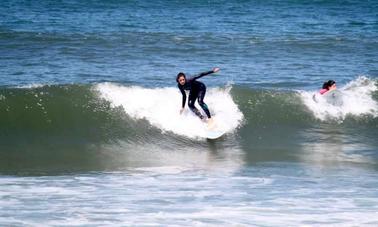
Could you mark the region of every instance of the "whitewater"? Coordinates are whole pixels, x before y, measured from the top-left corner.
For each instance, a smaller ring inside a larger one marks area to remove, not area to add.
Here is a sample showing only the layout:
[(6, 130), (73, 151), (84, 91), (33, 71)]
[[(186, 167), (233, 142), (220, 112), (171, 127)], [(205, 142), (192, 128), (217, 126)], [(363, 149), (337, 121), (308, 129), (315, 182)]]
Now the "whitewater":
[[(114, 84), (106, 83), (97, 85), (95, 89), (99, 91), (101, 97), (111, 102), (112, 107), (122, 107), (127, 114), (137, 120), (144, 119), (148, 121), (153, 126), (162, 130), (162, 132), (169, 131), (191, 138), (206, 138), (207, 124), (205, 124), (187, 108), (182, 115), (178, 114), (181, 107), (181, 93), (179, 93), (177, 88), (159, 88), (151, 89), (139, 87), (127, 87)], [(233, 133), (241, 124), (243, 119), (243, 115), (236, 104), (234, 102), (230, 93), (231, 86), (224, 88), (214, 88), (208, 90), (205, 101), (209, 107), (214, 119), (219, 129), (227, 133)], [(196, 103), (197, 108), (199, 108), (198, 103)]]
[[(308, 108), (309, 108), (316, 118), (324, 121), (329, 120), (333, 120), (341, 122), (348, 116), (360, 117), (365, 116), (369, 116), (376, 118), (378, 115), (378, 104), (373, 95), (378, 89), (376, 81), (363, 76), (361, 76), (337, 89), (340, 93), (341, 105), (336, 105), (327, 101), (327, 99), (319, 95), (317, 91), (299, 91), (303, 101)], [(318, 101), (314, 101), (315, 96)]]

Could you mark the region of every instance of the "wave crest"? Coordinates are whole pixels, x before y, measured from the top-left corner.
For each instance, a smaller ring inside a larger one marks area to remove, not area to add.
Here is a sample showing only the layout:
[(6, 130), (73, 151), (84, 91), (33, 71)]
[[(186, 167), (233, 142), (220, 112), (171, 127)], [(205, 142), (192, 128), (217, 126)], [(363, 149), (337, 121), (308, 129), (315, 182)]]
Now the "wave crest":
[[(206, 125), (187, 108), (182, 115), (178, 114), (181, 107), (181, 94), (177, 88), (168, 87), (164, 88), (157, 88), (151, 89), (134, 86), (128, 87), (110, 83), (98, 84), (96, 88), (100, 93), (101, 97), (108, 101), (115, 107), (122, 107), (128, 115), (136, 119), (144, 119), (154, 126), (160, 128), (163, 132), (168, 131), (192, 138), (206, 138)], [(211, 112), (214, 117), (219, 129), (227, 133), (232, 132), (242, 123), (243, 115), (233, 100), (230, 93), (231, 87), (226, 87), (225, 89), (217, 88), (208, 89), (205, 100), (209, 107)], [(200, 111), (202, 109), (197, 106)]]

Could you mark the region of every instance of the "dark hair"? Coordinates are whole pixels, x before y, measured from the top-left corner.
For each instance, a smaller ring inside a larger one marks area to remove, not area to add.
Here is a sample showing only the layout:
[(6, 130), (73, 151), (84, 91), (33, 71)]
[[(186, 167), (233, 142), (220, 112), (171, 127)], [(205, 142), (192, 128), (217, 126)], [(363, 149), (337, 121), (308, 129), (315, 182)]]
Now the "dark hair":
[(183, 72), (179, 72), (176, 77), (176, 82), (178, 82), (179, 78), (183, 76), (186, 80), (186, 76)]
[(329, 87), (330, 87), (336, 83), (334, 80), (329, 80), (325, 82), (324, 82), (322, 87), (323, 89), (327, 89), (328, 91)]
[(335, 84), (336, 82), (334, 80), (330, 80), (327, 82), (329, 86), (331, 86)]
[(326, 82), (324, 82), (322, 88), (323, 89), (328, 89), (328, 83)]

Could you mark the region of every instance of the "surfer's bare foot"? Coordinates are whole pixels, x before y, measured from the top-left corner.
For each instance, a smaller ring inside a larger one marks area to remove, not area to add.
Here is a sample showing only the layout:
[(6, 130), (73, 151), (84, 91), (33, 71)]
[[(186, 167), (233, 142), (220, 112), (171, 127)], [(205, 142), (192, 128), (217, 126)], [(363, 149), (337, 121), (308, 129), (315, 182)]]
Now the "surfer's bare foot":
[(215, 124), (214, 125), (214, 120), (211, 118), (210, 117), (207, 121), (208, 125), (209, 130), (210, 129), (214, 128)]

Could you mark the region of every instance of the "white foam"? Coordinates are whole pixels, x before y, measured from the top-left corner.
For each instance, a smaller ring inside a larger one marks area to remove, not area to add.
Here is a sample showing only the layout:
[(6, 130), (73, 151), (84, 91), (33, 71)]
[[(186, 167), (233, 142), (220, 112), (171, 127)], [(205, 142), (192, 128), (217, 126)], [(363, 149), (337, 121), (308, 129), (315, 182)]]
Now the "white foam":
[[(206, 138), (207, 125), (205, 124), (186, 107), (184, 113), (180, 115), (179, 112), (181, 108), (182, 97), (178, 88), (171, 87), (150, 89), (136, 86), (128, 87), (110, 83), (103, 83), (96, 86), (96, 90), (100, 92), (101, 97), (111, 102), (114, 107), (122, 107), (128, 115), (136, 119), (144, 119), (150, 122), (153, 126), (157, 127), (163, 131), (170, 131), (174, 133), (192, 138)], [(242, 123), (243, 115), (234, 102), (230, 94), (230, 86), (224, 89), (218, 88), (208, 89), (204, 100), (207, 104), (214, 118), (219, 130), (229, 133), (235, 130)], [(202, 109), (197, 106), (200, 111)]]
[[(341, 121), (345, 119), (345, 117), (349, 115), (358, 116), (370, 115), (374, 117), (378, 117), (378, 103), (374, 100), (372, 95), (374, 91), (377, 91), (377, 86), (375, 81), (363, 76), (361, 76), (342, 87), (337, 88), (341, 92), (342, 104), (340, 105), (333, 105), (327, 102), (327, 100), (317, 93), (319, 91), (299, 91), (301, 97), (304, 103), (313, 113), (315, 117), (321, 120), (326, 120), (331, 119)], [(313, 97), (315, 93), (317, 102), (315, 102)]]
[(16, 88), (27, 89), (41, 88), (42, 87), (47, 86), (47, 84), (33, 83), (32, 84), (22, 85), (16, 87)]

